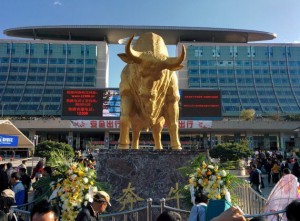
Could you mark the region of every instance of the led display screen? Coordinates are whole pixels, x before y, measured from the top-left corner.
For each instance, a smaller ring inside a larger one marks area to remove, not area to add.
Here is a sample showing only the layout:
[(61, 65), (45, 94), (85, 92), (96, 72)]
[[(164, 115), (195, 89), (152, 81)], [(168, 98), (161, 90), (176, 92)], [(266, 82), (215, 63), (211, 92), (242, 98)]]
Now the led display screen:
[(217, 90), (201, 90), (180, 90), (180, 101), (179, 105), (180, 111), (180, 119), (194, 119), (213, 120), (217, 120), (221, 119), (222, 115), (221, 106), (221, 92)]
[[(108, 88), (106, 89), (66, 89), (63, 91), (62, 108), (62, 119), (83, 119), (87, 120), (112, 119), (118, 119), (120, 116), (120, 100), (119, 89), (115, 88)], [(179, 105), (180, 115), (180, 119), (201, 119), (206, 120), (221, 119), (221, 95), (220, 91), (214, 90), (197, 90), (187, 89), (185, 90), (180, 90), (180, 100)]]

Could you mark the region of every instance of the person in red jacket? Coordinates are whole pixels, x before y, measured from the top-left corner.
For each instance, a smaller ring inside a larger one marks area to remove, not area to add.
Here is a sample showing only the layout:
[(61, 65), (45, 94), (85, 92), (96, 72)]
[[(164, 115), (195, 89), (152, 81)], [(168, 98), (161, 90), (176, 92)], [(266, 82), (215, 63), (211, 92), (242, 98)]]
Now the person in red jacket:
[(41, 176), (42, 178), (42, 174), (44, 170), (44, 165), (42, 160), (40, 160), (34, 168), (32, 174), (30, 178), (32, 179), (35, 178), (36, 180), (37, 181)]

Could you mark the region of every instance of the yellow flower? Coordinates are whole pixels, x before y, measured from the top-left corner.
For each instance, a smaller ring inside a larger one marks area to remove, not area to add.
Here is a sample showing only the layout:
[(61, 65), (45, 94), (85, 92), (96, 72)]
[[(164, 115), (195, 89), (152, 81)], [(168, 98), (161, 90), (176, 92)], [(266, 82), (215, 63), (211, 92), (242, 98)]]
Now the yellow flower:
[(205, 162), (203, 160), (202, 164), (202, 168), (205, 169), (207, 166)]

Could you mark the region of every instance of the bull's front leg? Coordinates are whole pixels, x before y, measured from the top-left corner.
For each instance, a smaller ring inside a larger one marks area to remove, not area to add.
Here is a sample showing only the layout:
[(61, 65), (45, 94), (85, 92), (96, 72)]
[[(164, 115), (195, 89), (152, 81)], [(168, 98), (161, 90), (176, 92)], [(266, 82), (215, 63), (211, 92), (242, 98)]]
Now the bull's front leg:
[(129, 135), (130, 124), (129, 117), (121, 116), (120, 119), (120, 133), (118, 149), (129, 149), (130, 142)]
[(160, 118), (159, 119), (157, 124), (156, 122), (156, 124), (152, 126), (152, 134), (154, 141), (155, 146), (154, 149), (157, 150), (162, 150), (163, 148), (161, 141), (161, 134), (165, 121), (166, 120), (162, 117)]
[(121, 101), (121, 108), (120, 127), (120, 133), (118, 149), (129, 149), (130, 143), (129, 132), (131, 124), (131, 120), (130, 119), (129, 114), (132, 108), (132, 101), (130, 97), (128, 96), (122, 96)]

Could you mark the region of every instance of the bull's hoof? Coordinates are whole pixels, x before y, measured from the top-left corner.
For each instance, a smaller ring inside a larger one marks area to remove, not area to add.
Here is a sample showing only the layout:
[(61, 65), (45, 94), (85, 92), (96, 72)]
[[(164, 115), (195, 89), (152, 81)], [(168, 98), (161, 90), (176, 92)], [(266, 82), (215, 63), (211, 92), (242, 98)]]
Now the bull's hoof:
[(138, 150), (139, 148), (140, 147), (136, 147), (132, 146), (131, 149), (134, 150)]
[(179, 146), (175, 146), (171, 147), (171, 149), (177, 151), (178, 149), (178, 151), (182, 150), (182, 148), (179, 144)]
[(127, 144), (119, 144), (118, 147), (118, 149), (126, 150), (129, 149), (129, 145)]
[(161, 147), (154, 147), (154, 150), (163, 150), (163, 148)]

